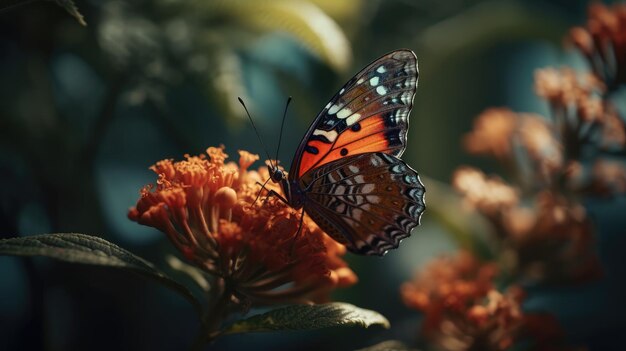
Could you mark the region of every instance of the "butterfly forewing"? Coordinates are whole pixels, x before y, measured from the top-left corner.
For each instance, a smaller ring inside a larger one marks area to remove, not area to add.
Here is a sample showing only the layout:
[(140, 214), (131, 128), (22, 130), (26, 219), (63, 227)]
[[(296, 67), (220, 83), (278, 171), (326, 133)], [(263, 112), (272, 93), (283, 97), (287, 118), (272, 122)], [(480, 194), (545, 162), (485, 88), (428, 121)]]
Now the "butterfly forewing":
[(424, 188), (416, 172), (395, 156), (378, 152), (349, 156), (317, 168), (305, 174), (300, 180), (300, 186), (306, 192), (305, 211), (326, 233), (345, 245), (352, 252), (369, 255), (382, 255), (389, 249), (397, 248), (402, 239), (409, 236), (412, 229), (419, 224), (420, 218), (425, 208), (423, 199)]
[(297, 179), (310, 170), (349, 155), (371, 152), (381, 152), (399, 157), (405, 149), (409, 115), (417, 87), (418, 69), (415, 54), (409, 50), (398, 50), (384, 56), (370, 64), (350, 80), (331, 100), (316, 118), (299, 147), (291, 168), (290, 179)]

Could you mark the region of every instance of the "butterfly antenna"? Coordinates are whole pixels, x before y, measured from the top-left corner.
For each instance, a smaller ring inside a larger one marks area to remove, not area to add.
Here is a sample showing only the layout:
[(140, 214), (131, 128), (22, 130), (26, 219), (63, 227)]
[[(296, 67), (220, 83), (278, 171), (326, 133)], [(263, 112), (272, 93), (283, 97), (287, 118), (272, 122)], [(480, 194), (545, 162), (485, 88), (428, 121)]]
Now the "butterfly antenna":
[(281, 124), (281, 128), (280, 129), (278, 145), (276, 153), (276, 158), (274, 159), (278, 160), (278, 154), (280, 147), (282, 139), (282, 135), (288, 109), (288, 107), (291, 101), (292, 101), (292, 97), (290, 96), (289, 96), (286, 103), (284, 112)]
[(247, 114), (248, 117), (263, 148), (266, 153), (267, 157), (271, 165), (271, 159), (267, 148), (259, 134), (258, 130), (255, 125), (247, 108), (241, 97), (238, 97), (238, 99)]

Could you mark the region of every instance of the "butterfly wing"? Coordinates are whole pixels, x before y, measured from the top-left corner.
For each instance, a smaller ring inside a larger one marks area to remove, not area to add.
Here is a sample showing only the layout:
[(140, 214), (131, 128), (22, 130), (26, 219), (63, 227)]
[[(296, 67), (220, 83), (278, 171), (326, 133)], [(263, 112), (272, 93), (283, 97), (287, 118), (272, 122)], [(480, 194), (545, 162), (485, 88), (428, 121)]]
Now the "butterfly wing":
[(411, 50), (398, 50), (383, 56), (370, 64), (348, 81), (319, 114), (307, 132), (296, 153), (290, 171), (290, 179), (297, 179), (310, 170), (349, 155), (370, 152), (382, 152), (399, 157), (405, 149), (409, 115), (417, 87), (418, 75), (417, 58)]
[(323, 230), (337, 241), (344, 244), (352, 252), (368, 255), (383, 255), (387, 250), (398, 247), (401, 240), (409, 236), (412, 229), (419, 224), (421, 215), (425, 209), (424, 198), (424, 188), (417, 173), (396, 156), (378, 152), (348, 156), (334, 162), (326, 164), (306, 174), (300, 181), (301, 188), (305, 189), (306, 199), (304, 207), (305, 211)]

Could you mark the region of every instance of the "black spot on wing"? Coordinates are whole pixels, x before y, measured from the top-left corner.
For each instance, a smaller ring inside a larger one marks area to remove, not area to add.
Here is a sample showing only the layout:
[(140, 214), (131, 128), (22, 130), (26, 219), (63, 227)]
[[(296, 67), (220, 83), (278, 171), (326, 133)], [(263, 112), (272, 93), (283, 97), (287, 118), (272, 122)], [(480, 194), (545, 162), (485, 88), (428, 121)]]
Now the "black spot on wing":
[(324, 135), (319, 134), (317, 135), (312, 135), (309, 139), (312, 141), (316, 140), (325, 143), (329, 144), (332, 142)]
[(391, 129), (384, 132), (385, 138), (387, 140), (389, 148), (403, 146), (404, 144), (402, 135), (398, 129)]
[(319, 153), (319, 149), (313, 146), (307, 145), (306, 145), (304, 150), (312, 154), (317, 154)]

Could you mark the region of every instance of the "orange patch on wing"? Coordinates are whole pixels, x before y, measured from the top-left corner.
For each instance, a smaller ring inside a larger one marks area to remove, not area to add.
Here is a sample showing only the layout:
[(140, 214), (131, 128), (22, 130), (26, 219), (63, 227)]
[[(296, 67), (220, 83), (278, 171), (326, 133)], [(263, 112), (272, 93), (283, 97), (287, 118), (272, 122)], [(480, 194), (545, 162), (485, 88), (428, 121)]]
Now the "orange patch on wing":
[[(318, 154), (312, 154), (305, 151), (301, 160), (299, 172), (300, 177), (312, 168), (321, 166), (328, 163), (339, 159), (347, 155), (351, 155), (369, 152), (382, 152), (388, 150), (388, 142), (383, 133), (385, 129), (384, 121), (382, 115), (374, 115), (358, 121), (361, 128), (357, 132), (349, 128), (339, 135), (334, 146), (315, 140), (307, 144), (320, 150)], [(342, 156), (341, 151), (344, 147), (347, 151), (347, 154)]]
[(377, 133), (379, 134), (374, 134), (355, 141), (350, 142), (349, 144), (345, 144), (345, 148), (347, 151), (347, 155), (352, 155), (362, 153), (373, 152), (377, 152), (384, 151), (388, 149), (388, 142), (385, 137), (383, 133)]
[(299, 176), (301, 176), (313, 167), (320, 165), (323, 161), (318, 164), (315, 164), (321, 159), (325, 158), (331, 149), (332, 144), (328, 144), (317, 140), (315, 140), (308, 142), (308, 146), (314, 147), (320, 151), (316, 154), (314, 154), (304, 151), (300, 162)]
[[(335, 145), (333, 149), (341, 148), (349, 144), (354, 143), (358, 143), (358, 140), (367, 136), (375, 135), (379, 135), (384, 138), (383, 132), (385, 128), (383, 119), (380, 115), (376, 115), (364, 119), (358, 122), (362, 128), (356, 132), (349, 129), (347, 130), (338, 137)], [(380, 151), (379, 149), (374, 151)]]

